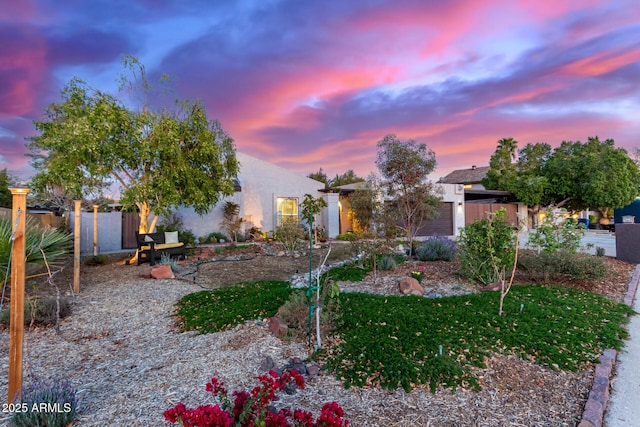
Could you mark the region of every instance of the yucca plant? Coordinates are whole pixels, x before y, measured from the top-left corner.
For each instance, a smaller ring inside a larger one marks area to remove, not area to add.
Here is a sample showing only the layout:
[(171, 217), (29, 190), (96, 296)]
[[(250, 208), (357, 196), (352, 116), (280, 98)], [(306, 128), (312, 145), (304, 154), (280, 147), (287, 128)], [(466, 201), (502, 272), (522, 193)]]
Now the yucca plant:
[[(50, 268), (58, 266), (63, 257), (70, 252), (72, 241), (72, 235), (58, 230), (47, 227), (43, 227), (35, 221), (28, 217), (25, 228), (25, 252), (27, 265), (45, 265), (45, 260)], [(12, 237), (13, 225), (11, 220), (6, 218), (0, 218), (0, 270), (3, 280), (6, 276), (12, 249), (13, 242)]]

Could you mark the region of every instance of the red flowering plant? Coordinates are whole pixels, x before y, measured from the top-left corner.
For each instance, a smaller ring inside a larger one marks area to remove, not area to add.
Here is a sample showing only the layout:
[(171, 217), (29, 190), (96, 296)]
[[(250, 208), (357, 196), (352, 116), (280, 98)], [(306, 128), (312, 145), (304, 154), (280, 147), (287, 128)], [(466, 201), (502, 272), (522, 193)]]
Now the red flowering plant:
[(184, 404), (180, 403), (164, 412), (165, 419), (173, 424), (180, 423), (185, 427), (255, 427), (259, 426), (268, 427), (345, 427), (349, 426), (349, 421), (343, 419), (345, 411), (335, 402), (323, 404), (319, 417), (314, 422), (312, 413), (298, 409), (292, 411), (286, 408), (276, 411), (268, 406), (271, 402), (277, 399), (276, 392), (284, 390), (288, 386), (296, 385), (299, 389), (304, 389), (304, 379), (295, 369), (284, 373), (280, 376), (274, 371), (258, 377), (261, 385), (255, 387), (249, 392), (242, 390), (233, 392), (233, 403), (223, 382), (214, 377), (206, 384), (206, 391), (216, 397), (219, 403), (214, 405), (210, 404), (200, 406), (192, 409), (186, 408)]

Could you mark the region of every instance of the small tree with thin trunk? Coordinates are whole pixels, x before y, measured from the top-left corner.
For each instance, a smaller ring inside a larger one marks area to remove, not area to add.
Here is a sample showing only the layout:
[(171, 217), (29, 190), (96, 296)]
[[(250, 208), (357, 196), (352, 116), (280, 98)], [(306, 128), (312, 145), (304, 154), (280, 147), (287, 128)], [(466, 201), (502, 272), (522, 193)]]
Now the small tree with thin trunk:
[(376, 164), (381, 174), (388, 201), (385, 207), (394, 211), (400, 220), (399, 225), (404, 231), (410, 248), (412, 248), (414, 239), (419, 229), (426, 220), (434, 219), (438, 216), (437, 209), (442, 201), (441, 190), (427, 179), (428, 175), (435, 169), (436, 164), (435, 153), (425, 145), (412, 140), (401, 141), (392, 133), (379, 142)]
[[(313, 281), (313, 232), (313, 225), (315, 216), (327, 205), (326, 201), (321, 198), (315, 198), (309, 194), (305, 194), (303, 202), (301, 204), (301, 209), (302, 217), (307, 221), (309, 237), (309, 287), (306, 293), (307, 298), (307, 302), (309, 306), (308, 333), (308, 343), (311, 344), (311, 321), (313, 316), (314, 310), (318, 309), (320, 305), (320, 288), (319, 283), (314, 286)], [(312, 296), (315, 292), (316, 298), (315, 304), (312, 303)], [(318, 317), (318, 324), (319, 322), (319, 310), (316, 314)]]

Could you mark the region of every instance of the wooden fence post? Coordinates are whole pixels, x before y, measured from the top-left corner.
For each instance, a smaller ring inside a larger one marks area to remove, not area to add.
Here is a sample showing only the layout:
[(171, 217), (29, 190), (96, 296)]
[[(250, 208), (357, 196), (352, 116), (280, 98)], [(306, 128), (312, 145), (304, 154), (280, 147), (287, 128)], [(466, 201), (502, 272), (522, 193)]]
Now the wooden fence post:
[(21, 396), (22, 386), (24, 315), (25, 260), (26, 196), (30, 189), (23, 188), (10, 188), (12, 196), (12, 227), (15, 227), (12, 234), (13, 244), (11, 264), (10, 312), (9, 353), (8, 404), (13, 403), (14, 399)]
[(79, 293), (80, 288), (80, 270), (81, 232), (81, 200), (75, 200), (74, 203), (75, 210), (74, 211), (74, 273), (73, 288), (75, 293)]
[(93, 205), (93, 255), (96, 256), (98, 255), (98, 210), (99, 206), (97, 205)]

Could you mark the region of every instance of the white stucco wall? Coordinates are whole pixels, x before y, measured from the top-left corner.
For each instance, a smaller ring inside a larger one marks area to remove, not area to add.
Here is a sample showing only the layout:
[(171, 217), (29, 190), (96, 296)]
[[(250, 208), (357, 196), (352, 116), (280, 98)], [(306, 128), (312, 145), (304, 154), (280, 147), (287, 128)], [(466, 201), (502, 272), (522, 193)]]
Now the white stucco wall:
[(327, 193), (322, 196), (328, 206), (322, 210), (321, 217), (321, 221), (327, 232), (328, 238), (335, 238), (340, 232), (340, 218), (339, 193)]
[(222, 207), (227, 200), (237, 203), (240, 207), (239, 216), (245, 219), (246, 223), (244, 225), (247, 229), (254, 225), (267, 232), (275, 230), (276, 214), (276, 198), (281, 197), (294, 197), (298, 199), (298, 204), (302, 202), (305, 194), (310, 194), (317, 198), (323, 196), (318, 190), (323, 188), (324, 184), (275, 165), (237, 151), (236, 155), (240, 165), (239, 178), (242, 190), (223, 200), (211, 209), (208, 214), (200, 216), (191, 208), (181, 208), (178, 212), (184, 221), (184, 228), (190, 230), (198, 237), (203, 237), (214, 231), (221, 231), (222, 215)]

